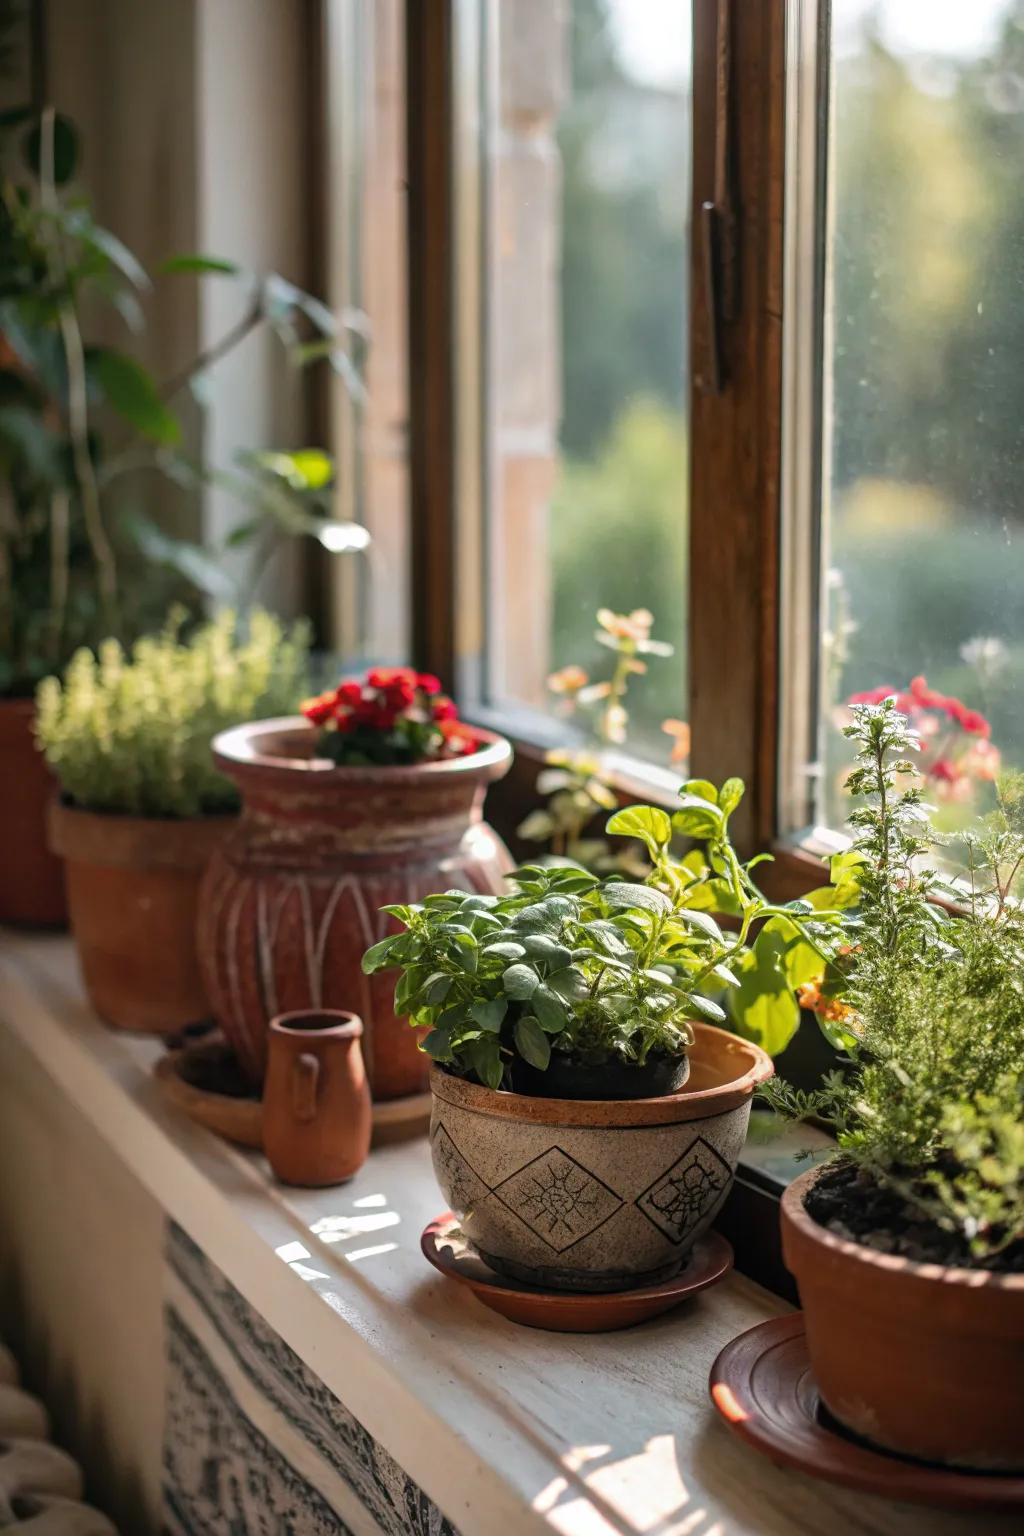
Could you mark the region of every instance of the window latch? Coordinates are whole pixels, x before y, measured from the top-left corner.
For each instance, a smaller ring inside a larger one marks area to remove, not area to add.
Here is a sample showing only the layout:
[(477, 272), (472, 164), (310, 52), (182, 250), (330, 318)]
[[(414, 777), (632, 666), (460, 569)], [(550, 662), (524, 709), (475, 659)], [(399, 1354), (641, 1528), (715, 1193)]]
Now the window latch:
[(730, 148), (731, 84), (731, 0), (715, 0), (715, 100), (714, 179), (713, 198), (702, 201), (700, 227), (704, 298), (708, 346), (708, 373), (702, 384), (705, 393), (721, 394), (727, 381), (722, 349), (724, 325), (736, 318), (738, 303), (736, 220), (733, 202)]

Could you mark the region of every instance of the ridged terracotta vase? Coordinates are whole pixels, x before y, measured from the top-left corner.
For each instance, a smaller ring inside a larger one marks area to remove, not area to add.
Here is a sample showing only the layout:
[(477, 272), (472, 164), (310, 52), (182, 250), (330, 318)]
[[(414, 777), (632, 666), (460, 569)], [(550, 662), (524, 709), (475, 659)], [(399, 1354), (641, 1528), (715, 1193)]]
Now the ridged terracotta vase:
[(35, 706), (31, 699), (1, 699), (0, 704), (0, 896), (0, 922), (61, 928), (68, 922), (63, 867), (59, 858), (49, 850), (47, 839), (47, 808), (58, 787), (34, 739)]
[(366, 1026), (363, 1047), (374, 1100), (388, 1100), (424, 1092), (430, 1066), (406, 1020), (394, 1016), (394, 972), (365, 977), (360, 966), (364, 951), (397, 926), (379, 909), (386, 904), (410, 903), (451, 887), (487, 893), (500, 891), (513, 860), (481, 815), (486, 788), (509, 770), (512, 753), (507, 740), (480, 730), (481, 750), (466, 757), (405, 767), (342, 767), (316, 755), (317, 731), (299, 716), (240, 726), (215, 738), (214, 755), (219, 768), (238, 784), (244, 804), (239, 824), (216, 852), (204, 879), (200, 907), (199, 946), (204, 980), (217, 1020), (254, 1085), (263, 1083), (269, 1019), (280, 1013), (329, 1008), (357, 1012)]
[(200, 882), (206, 863), (237, 818), (214, 816), (191, 819), (152, 819), (84, 811), (54, 800), (50, 810), (50, 845), (64, 859), (71, 925), (87, 993), (96, 1012), (107, 1024), (130, 1031), (168, 1035), (211, 1017), (199, 967), (196, 934)]
[(984, 1471), (1024, 1472), (1024, 1275), (921, 1263), (881, 1252), (838, 1236), (816, 1222), (805, 1208), (804, 1199), (819, 1173), (814, 1169), (791, 1184), (782, 1198), (783, 1257), (796, 1281), (803, 1310), (811, 1372), (823, 1402), (836, 1420), (872, 1443), (899, 1454)]
[(745, 1137), (755, 1087), (773, 1073), (771, 1059), (757, 1046), (711, 1025), (696, 1023), (687, 1083), (675, 1093), (647, 1098), (597, 1100), (547, 1098), (493, 1090), (434, 1067), (430, 1078), (433, 1097), (431, 1137), (434, 1172), (450, 1209), (458, 1218), (463, 1236), (496, 1272), (544, 1289), (585, 1292), (616, 1291), (658, 1284), (680, 1271), (693, 1245), (712, 1223), (728, 1194)]

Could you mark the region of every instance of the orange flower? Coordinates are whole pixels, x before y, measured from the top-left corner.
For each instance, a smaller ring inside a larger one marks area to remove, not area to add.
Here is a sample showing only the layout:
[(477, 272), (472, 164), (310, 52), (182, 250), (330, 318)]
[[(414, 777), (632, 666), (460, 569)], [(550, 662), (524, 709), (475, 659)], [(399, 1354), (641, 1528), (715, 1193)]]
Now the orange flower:
[(601, 608), (597, 614), (597, 621), (604, 630), (615, 638), (626, 639), (638, 642), (648, 639), (654, 620), (652, 613), (645, 609), (636, 609), (627, 615), (615, 613), (607, 608)]
[(336, 692), (332, 690), (306, 700), (300, 705), (301, 712), (313, 725), (320, 726), (326, 723), (334, 713), (337, 697)]
[(548, 675), (547, 682), (548, 689), (557, 694), (573, 695), (588, 683), (588, 675), (584, 669), (577, 665), (568, 665)]
[(670, 762), (674, 765), (687, 761), (690, 753), (691, 735), (689, 724), (681, 720), (669, 718), (662, 722), (661, 729), (673, 739), (670, 757)]

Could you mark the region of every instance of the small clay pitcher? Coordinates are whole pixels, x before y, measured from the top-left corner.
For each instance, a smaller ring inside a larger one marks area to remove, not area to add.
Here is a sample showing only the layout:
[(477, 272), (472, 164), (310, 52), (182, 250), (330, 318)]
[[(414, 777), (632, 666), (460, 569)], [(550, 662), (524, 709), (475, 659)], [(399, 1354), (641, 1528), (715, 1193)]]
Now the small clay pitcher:
[(264, 1150), (277, 1177), (284, 1183), (306, 1186), (332, 1185), (352, 1177), (364, 1163), (369, 1151), (372, 1126), (371, 1098), (360, 1043), (364, 1028), (359, 1016), (338, 1010), (307, 1010), (280, 1014), (269, 1025), (268, 1060), (263, 1099)]

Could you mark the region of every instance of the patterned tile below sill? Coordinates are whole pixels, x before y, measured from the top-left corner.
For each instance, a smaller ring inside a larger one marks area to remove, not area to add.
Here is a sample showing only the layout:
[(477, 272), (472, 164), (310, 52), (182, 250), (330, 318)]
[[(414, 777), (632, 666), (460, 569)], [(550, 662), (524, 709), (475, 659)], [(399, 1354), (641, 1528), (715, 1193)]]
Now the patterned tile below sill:
[(459, 1536), (452, 1524), (384, 1449), (285, 1344), (179, 1227), (169, 1224), (166, 1251), (168, 1272), (166, 1318), (167, 1388), (163, 1467), (163, 1536), (387, 1536)]

